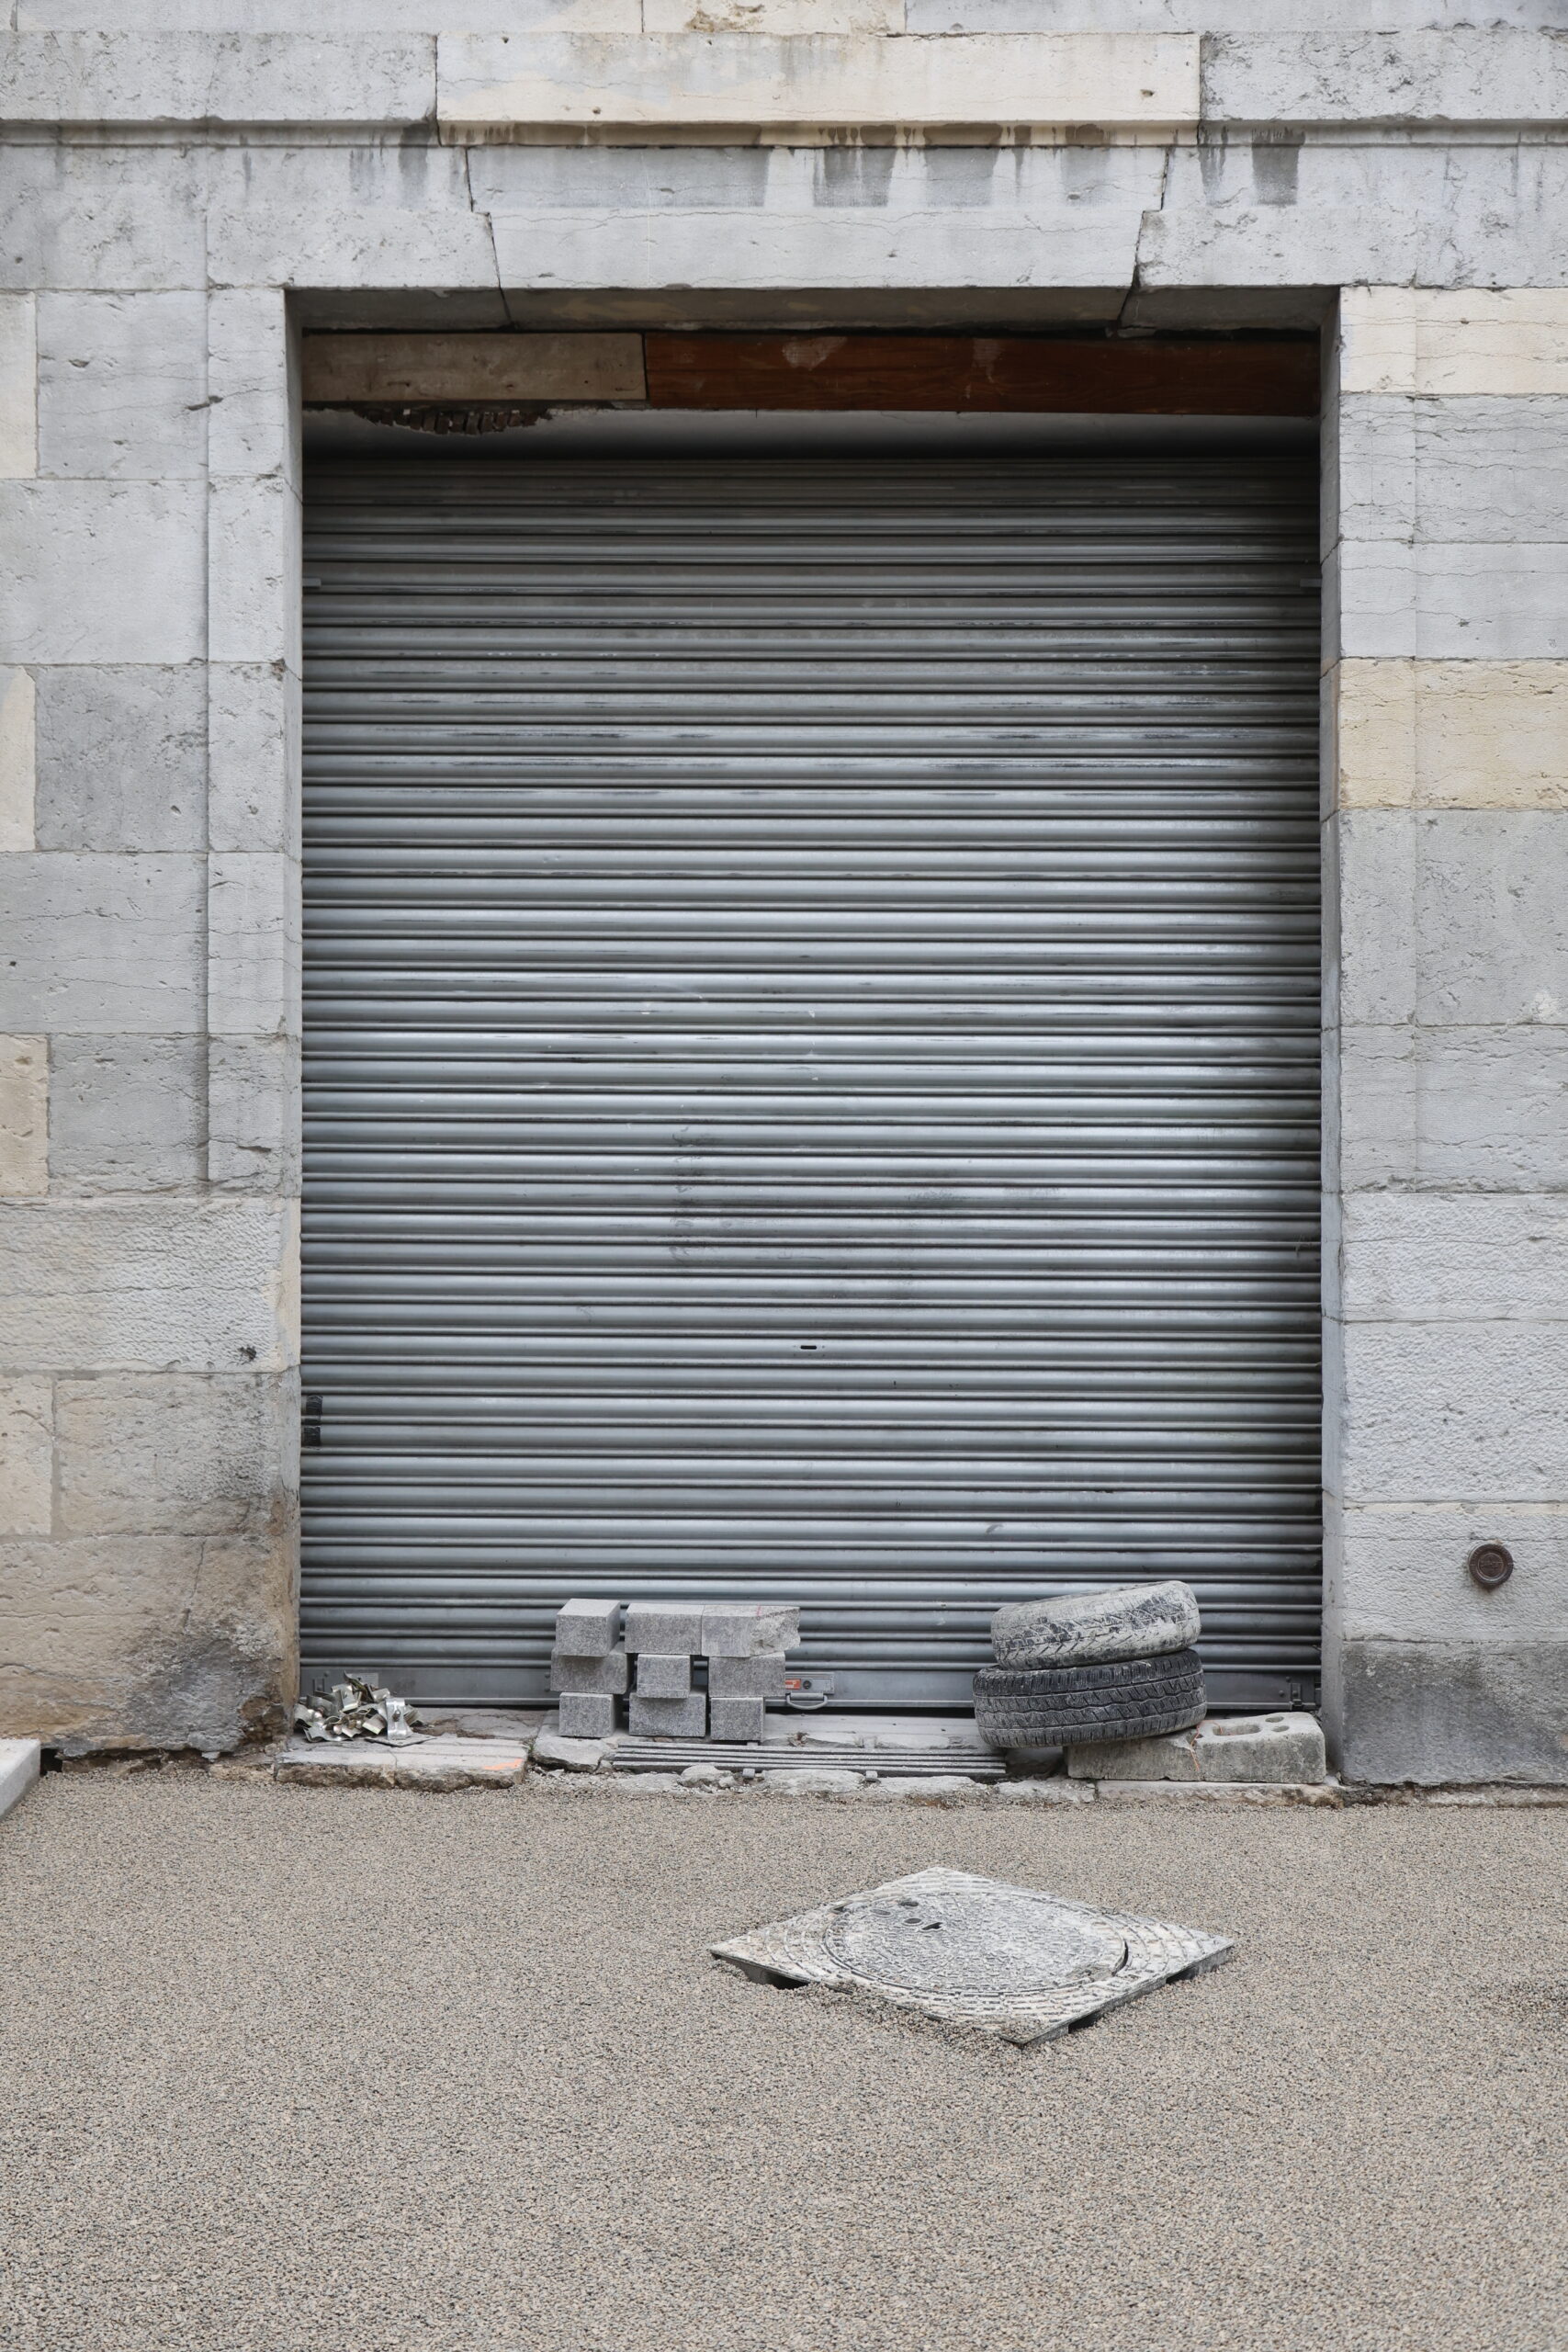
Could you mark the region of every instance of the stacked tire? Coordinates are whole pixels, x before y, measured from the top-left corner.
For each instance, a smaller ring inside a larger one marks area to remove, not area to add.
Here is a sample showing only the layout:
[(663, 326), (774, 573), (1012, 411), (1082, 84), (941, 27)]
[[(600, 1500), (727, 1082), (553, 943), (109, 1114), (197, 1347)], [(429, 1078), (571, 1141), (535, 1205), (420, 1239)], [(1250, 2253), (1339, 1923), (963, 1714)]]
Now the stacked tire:
[(1201, 1627), (1197, 1600), (1188, 1584), (1172, 1580), (1070, 1598), (1009, 1604), (996, 1613), (991, 1629), (994, 1664), (974, 1677), (976, 1726), (998, 1749), (1065, 1747), (1157, 1736), (1189, 1728), (1201, 1720), (1207, 1709), (1201, 1665), (1194, 1644)]

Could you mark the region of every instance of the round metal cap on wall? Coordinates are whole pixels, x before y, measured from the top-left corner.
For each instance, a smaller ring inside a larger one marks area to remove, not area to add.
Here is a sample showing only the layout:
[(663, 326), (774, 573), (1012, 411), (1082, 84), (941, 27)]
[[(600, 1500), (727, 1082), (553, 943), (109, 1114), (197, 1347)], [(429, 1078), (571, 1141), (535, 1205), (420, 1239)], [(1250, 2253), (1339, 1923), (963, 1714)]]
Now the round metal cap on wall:
[(1514, 1570), (1513, 1555), (1506, 1546), (1499, 1543), (1484, 1543), (1472, 1549), (1466, 1563), (1469, 1574), (1475, 1584), (1484, 1590), (1495, 1590), (1508, 1580)]

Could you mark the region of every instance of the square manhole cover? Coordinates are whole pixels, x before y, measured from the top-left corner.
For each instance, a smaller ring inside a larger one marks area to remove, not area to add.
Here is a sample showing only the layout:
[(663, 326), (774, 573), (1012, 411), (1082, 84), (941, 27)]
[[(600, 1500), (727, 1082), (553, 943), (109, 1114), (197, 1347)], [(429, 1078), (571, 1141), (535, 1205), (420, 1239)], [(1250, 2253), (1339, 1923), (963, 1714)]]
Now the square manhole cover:
[(827, 1987), (866, 1995), (1022, 2042), (1053, 2039), (1168, 1982), (1201, 1974), (1232, 1956), (1233, 1942), (1213, 1933), (1094, 1908), (1038, 1891), (935, 1866), (758, 1929), (712, 1948), (714, 1955), (759, 1981)]

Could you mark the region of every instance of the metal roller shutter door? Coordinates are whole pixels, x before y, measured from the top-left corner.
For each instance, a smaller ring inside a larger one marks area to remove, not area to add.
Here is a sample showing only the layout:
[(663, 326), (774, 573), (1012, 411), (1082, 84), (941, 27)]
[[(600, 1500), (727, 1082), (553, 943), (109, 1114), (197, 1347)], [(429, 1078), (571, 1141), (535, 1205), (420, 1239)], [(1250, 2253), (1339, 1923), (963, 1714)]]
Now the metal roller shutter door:
[(1199, 1588), (1213, 1690), (1244, 1704), (1312, 1693), (1319, 1615), (1318, 971), (1314, 481), (1293, 461), (1019, 460), (339, 463), (311, 483), (307, 573), (307, 1392), (303, 1634), (308, 1663), (375, 1668), (427, 1698), (540, 1694), (551, 1611), (569, 1592), (800, 1595), (809, 1657), (851, 1704), (961, 1702), (1003, 1599), (1174, 1572)]

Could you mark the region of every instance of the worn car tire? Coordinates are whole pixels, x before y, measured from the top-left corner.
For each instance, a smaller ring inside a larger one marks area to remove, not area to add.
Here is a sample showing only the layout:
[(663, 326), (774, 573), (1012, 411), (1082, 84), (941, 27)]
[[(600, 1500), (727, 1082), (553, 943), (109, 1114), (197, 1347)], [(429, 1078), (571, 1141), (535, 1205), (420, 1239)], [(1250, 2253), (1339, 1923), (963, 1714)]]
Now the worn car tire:
[(976, 1726), (994, 1746), (1004, 1748), (1065, 1746), (1155, 1736), (1189, 1728), (1201, 1721), (1207, 1708), (1199, 1653), (1190, 1648), (1156, 1657), (1073, 1668), (981, 1669), (974, 1679)]

